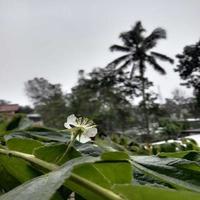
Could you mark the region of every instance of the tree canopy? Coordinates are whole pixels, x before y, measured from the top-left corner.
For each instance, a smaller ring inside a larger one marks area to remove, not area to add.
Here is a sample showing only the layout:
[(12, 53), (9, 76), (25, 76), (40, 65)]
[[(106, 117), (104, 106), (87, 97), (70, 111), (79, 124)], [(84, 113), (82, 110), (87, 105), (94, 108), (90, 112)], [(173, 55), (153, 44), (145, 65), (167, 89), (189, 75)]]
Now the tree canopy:
[(64, 123), (66, 119), (67, 111), (66, 105), (63, 93), (60, 84), (52, 84), (47, 80), (43, 78), (35, 78), (31, 80), (30, 80), (25, 83), (26, 92), (32, 101), (35, 107), (35, 111), (41, 114), (43, 120), (45, 125), (50, 127), (63, 129), (62, 128)]
[(178, 72), (181, 78), (181, 79), (185, 81), (182, 85), (186, 85), (187, 87), (191, 87), (194, 89), (194, 93), (197, 99), (199, 105), (200, 103), (200, 42), (199, 40), (196, 44), (192, 45), (185, 46), (182, 53), (177, 55), (176, 57), (178, 58), (178, 64), (175, 70), (177, 72)]
[[(166, 55), (151, 50), (157, 45), (157, 44), (160, 39), (166, 39), (166, 31), (162, 28), (157, 28), (152, 31), (148, 36), (144, 36), (145, 29), (139, 20), (132, 29), (128, 31), (121, 33), (119, 37), (122, 41), (123, 45), (112, 45), (110, 48), (111, 51), (118, 51), (123, 53), (123, 55), (119, 57), (110, 63), (108, 64), (108, 68), (115, 69), (119, 72), (127, 70), (130, 77), (130, 79), (134, 79), (133, 77), (138, 78), (138, 83), (141, 82), (141, 93), (143, 100), (142, 105), (144, 116), (144, 120), (147, 134), (149, 134), (149, 117), (148, 109), (146, 104), (148, 98), (145, 90), (146, 90), (148, 82), (147, 78), (145, 77), (145, 73), (148, 65), (152, 66), (156, 71), (163, 75), (167, 73), (165, 70), (158, 62), (158, 60), (168, 62), (172, 64), (174, 60)], [(135, 76), (135, 71), (139, 71), (139, 76)], [(126, 69), (130, 67), (132, 69)]]

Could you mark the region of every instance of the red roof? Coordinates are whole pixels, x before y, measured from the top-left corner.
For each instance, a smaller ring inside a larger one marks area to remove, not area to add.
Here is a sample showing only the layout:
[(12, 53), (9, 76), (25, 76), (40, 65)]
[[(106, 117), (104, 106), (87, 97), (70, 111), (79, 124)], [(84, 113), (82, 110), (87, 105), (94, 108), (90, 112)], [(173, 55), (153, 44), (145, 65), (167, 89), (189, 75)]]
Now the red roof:
[(19, 105), (17, 104), (9, 104), (7, 105), (0, 105), (0, 112), (15, 112), (19, 110)]

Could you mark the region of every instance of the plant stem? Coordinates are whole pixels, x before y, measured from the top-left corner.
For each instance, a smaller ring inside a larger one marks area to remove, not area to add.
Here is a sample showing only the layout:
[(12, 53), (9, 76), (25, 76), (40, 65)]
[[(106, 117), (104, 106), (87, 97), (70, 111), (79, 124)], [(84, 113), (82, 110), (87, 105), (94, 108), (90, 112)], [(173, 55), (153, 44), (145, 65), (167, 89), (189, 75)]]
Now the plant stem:
[(37, 158), (33, 155), (20, 152), (4, 149), (0, 149), (0, 154), (4, 154), (10, 156), (12, 156), (24, 159), (25, 160), (30, 161), (30, 162), (38, 165), (43, 167), (43, 168), (47, 169), (51, 171), (57, 169), (58, 167), (57, 165), (50, 163), (47, 162)]
[(66, 150), (64, 154), (60, 157), (56, 163), (59, 163), (61, 160), (62, 162), (62, 160), (67, 154), (69, 152), (75, 141), (77, 136), (78, 136), (78, 134), (74, 134), (73, 138), (72, 139), (68, 145)]
[(100, 195), (101, 195), (102, 199), (109, 200), (123, 200), (123, 198), (122, 198), (118, 195), (113, 192), (98, 185), (91, 182), (86, 179), (79, 176), (75, 174), (72, 174), (69, 179), (71, 181), (79, 185), (83, 186), (91, 191), (92, 191), (97, 194)]

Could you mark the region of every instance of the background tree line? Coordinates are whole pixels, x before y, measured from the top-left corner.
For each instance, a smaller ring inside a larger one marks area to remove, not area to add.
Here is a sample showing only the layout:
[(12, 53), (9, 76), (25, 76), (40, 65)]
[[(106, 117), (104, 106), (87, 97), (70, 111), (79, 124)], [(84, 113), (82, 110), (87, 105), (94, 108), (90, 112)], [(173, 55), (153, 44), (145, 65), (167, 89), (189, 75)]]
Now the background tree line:
[[(184, 117), (199, 117), (200, 113), (199, 109), (200, 105), (200, 41), (193, 45), (187, 46), (184, 48), (183, 52), (177, 55), (178, 64), (174, 70), (179, 73), (180, 77), (185, 82), (182, 84), (193, 88), (194, 94), (194, 98), (186, 98), (177, 90), (171, 99), (167, 99), (163, 105), (160, 105), (157, 100), (158, 95), (152, 91), (153, 81), (146, 76), (146, 69), (152, 67), (162, 75), (166, 75), (166, 70), (162, 67), (161, 62), (167, 62), (173, 65), (174, 59), (153, 50), (161, 39), (166, 39), (166, 31), (162, 28), (156, 28), (148, 35), (141, 22), (139, 21), (129, 30), (120, 34), (119, 38), (121, 39), (122, 45), (112, 45), (110, 48), (111, 51), (118, 51), (123, 54), (111, 62), (107, 66), (93, 69), (89, 74), (80, 69), (77, 84), (72, 88), (70, 93), (64, 95), (60, 84), (53, 84), (43, 78), (35, 78), (26, 82), (25, 86), (27, 94), (33, 102), (35, 112), (40, 113), (46, 126), (57, 128), (62, 128), (67, 115), (73, 113), (77, 115), (88, 116), (94, 120), (99, 125), (99, 129), (102, 134), (107, 134), (108, 132), (123, 131), (130, 129), (137, 126), (140, 131), (148, 135), (151, 130), (150, 124), (161, 121), (160, 118), (171, 117), (171, 113), (176, 113), (178, 118), (183, 117), (181, 111), (184, 106), (187, 110)], [(133, 104), (134, 100), (138, 98), (142, 99), (137, 106)]]

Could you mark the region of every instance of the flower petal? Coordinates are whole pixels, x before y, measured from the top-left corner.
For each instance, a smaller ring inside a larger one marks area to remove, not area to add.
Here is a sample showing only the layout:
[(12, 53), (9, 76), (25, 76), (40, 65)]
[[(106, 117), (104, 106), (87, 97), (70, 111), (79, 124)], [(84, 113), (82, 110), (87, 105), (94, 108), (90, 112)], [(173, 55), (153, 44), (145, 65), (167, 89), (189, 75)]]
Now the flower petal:
[(91, 139), (83, 134), (79, 137), (81, 138), (78, 138), (79, 142), (84, 143), (91, 141)]
[(88, 128), (88, 130), (87, 128), (83, 134), (84, 135), (90, 138), (90, 137), (94, 137), (97, 133), (97, 128)]
[(76, 116), (73, 114), (67, 117), (67, 122), (65, 123), (64, 124), (65, 127), (69, 129), (72, 128), (70, 125), (76, 126), (77, 124), (76, 120), (77, 120)]

